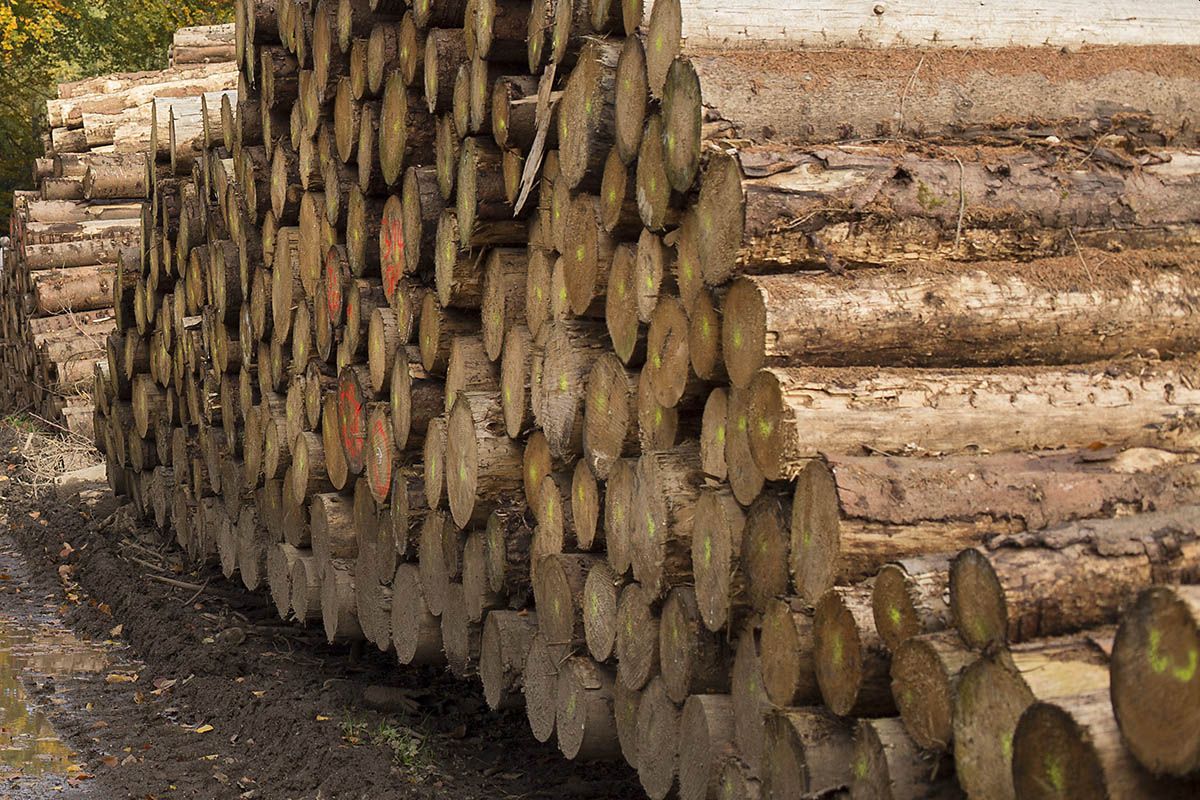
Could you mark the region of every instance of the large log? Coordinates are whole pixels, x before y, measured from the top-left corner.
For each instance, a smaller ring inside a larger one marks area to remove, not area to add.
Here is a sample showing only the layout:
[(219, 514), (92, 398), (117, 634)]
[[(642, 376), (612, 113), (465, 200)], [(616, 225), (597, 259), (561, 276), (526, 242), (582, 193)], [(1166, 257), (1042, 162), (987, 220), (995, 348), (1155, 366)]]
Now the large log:
[[(838, 268), (845, 264), (903, 263), (919, 256), (955, 259), (998, 259), (1076, 253), (1081, 231), (1085, 244), (1154, 242), (1172, 233), (1171, 225), (1185, 223), (1178, 236), (1195, 241), (1195, 231), (1173, 206), (1195, 206), (1199, 159), (1185, 151), (1160, 151), (1143, 164), (1118, 158), (1085, 168), (1064, 169), (1066, 156), (977, 148), (931, 157), (914, 152), (893, 153), (869, 147), (805, 148), (770, 145), (710, 156), (703, 172), (697, 208), (700, 224), (695, 232), (704, 280), (716, 286), (735, 272)], [(1123, 197), (1143, 197), (1144, 204), (1123, 205)], [(1161, 193), (1175, 199), (1163, 207), (1154, 199)]]
[(1193, 418), (1200, 396), (1194, 362), (1110, 362), (1058, 368), (1002, 368), (991, 370), (881, 370), (870, 373), (816, 368), (761, 369), (750, 386), (750, 442), (755, 461), (768, 477), (791, 477), (804, 467), (803, 458), (817, 454), (860, 453), (867, 444), (874, 453), (955, 453), (976, 449), (1010, 451), (1063, 447), (1087, 447), (1099, 441), (1109, 446), (1154, 446), (1187, 450), (1200, 440)]
[(733, 384), (746, 386), (761, 365), (888, 365), (916, 367), (1021, 364), (1071, 364), (1135, 354), (1180, 355), (1200, 350), (1200, 315), (1193, 312), (1200, 297), (1200, 278), (1186, 266), (1191, 257), (1186, 252), (1167, 256), (1131, 253), (1102, 265), (1083, 265), (1076, 256), (1042, 260), (1031, 264), (999, 263), (980, 264), (968, 272), (944, 263), (921, 264), (909, 272), (852, 271), (843, 275), (750, 275), (735, 280), (724, 299), (721, 332), (725, 364)]
[[(884, 564), (979, 544), (1002, 535), (1045, 529), (1085, 519), (1109, 517), (1115, 508), (1134, 510), (1169, 510), (1193, 503), (1200, 481), (1200, 467), (1188, 456), (1140, 447), (1121, 452), (1081, 450), (1025, 454), (961, 455), (931, 458), (833, 456), (826, 464), (811, 460), (798, 475), (789, 542), (795, 589), (813, 603), (834, 583), (860, 580), (875, 574)], [(906, 604), (895, 596), (888, 612), (907, 620)]]
[(1074, 523), (1045, 531), (1015, 535), (995, 540), (988, 549), (965, 549), (951, 564), (949, 589), (951, 610), (963, 641), (976, 648), (999, 642), (1018, 642), (1041, 636), (1058, 635), (1089, 626), (1115, 622), (1122, 603), (1137, 592), (1157, 582), (1194, 581), (1200, 574), (1200, 506), (1186, 505), (1171, 510)]

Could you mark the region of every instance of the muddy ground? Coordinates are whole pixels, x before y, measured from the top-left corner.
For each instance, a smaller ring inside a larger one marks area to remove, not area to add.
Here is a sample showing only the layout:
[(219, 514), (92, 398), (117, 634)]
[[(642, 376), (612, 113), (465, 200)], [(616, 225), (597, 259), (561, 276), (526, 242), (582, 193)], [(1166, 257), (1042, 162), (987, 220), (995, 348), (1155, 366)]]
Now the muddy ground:
[[(17, 768), (0, 777), (0, 798), (204, 798), (462, 798), (642, 798), (635, 775), (623, 765), (574, 764), (532, 738), (522, 710), (495, 714), (487, 711), (478, 682), (462, 682), (442, 671), (400, 668), (389, 655), (326, 644), (320, 631), (281, 622), (268, 598), (223, 579), (217, 568), (192, 569), (168, 539), (99, 490), (63, 501), (45, 493), (34, 499), (25, 480), (26, 465), (10, 431), (0, 429), (0, 584), (0, 615), (26, 622), (35, 615), (53, 615), (88, 640), (114, 642), (107, 646), (109, 663), (98, 672), (50, 677), (26, 669), (21, 679), (35, 707), (45, 714), (73, 754), (74, 766), (66, 774), (27, 778)], [(364, 690), (381, 685), (399, 688), (406, 708), (383, 713), (363, 707)], [(205, 587), (200, 593), (162, 583), (161, 577)]]

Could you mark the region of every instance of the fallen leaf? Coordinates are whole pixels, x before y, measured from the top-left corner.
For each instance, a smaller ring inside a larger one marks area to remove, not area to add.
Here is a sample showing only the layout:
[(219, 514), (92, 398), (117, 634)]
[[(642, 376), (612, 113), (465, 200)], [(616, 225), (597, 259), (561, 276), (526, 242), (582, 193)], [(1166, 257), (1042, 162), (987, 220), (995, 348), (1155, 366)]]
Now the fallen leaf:
[(70, 556), (74, 552), (74, 548), (70, 544), (69, 542), (64, 542), (62, 547), (59, 553), (59, 557), (64, 559)]
[(195, 733), (200, 734), (211, 732), (215, 728), (210, 724), (206, 724), (199, 727), (194, 730)]
[(316, 721), (328, 721), (331, 717), (319, 714), (315, 716)]
[(106, 676), (106, 683), (111, 684), (130, 683), (135, 682), (139, 677), (135, 674), (112, 673)]
[(123, 624), (118, 624), (109, 631), (109, 635), (114, 638), (119, 637), (123, 632)]
[(118, 765), (119, 761), (116, 756), (109, 755), (102, 757), (101, 761), (108, 767), (114, 767)]

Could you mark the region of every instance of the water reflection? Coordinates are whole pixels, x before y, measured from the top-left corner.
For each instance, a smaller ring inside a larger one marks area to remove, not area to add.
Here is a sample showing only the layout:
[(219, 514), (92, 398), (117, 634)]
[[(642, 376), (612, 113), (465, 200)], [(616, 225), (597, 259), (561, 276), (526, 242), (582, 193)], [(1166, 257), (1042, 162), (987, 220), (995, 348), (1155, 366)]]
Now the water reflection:
[(48, 626), (31, 629), (18, 625), (10, 619), (0, 616), (0, 770), (28, 776), (50, 773), (65, 773), (74, 761), (73, 753), (58, 737), (44, 715), (31, 707), (20, 677), (26, 672), (55, 676), (103, 670), (106, 660), (99, 646), (81, 641), (69, 631)]

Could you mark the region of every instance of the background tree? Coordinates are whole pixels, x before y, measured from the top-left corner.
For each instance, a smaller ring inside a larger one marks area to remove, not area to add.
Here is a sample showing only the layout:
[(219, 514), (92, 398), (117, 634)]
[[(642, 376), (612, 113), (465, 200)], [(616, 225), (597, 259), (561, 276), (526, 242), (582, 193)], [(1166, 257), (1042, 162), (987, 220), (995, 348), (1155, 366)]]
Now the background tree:
[(172, 33), (179, 27), (229, 21), (233, 14), (231, 0), (0, 0), (0, 218), (10, 215), (12, 190), (29, 185), (31, 160), (41, 155), (45, 100), (55, 95), (57, 83), (110, 72), (165, 68)]

